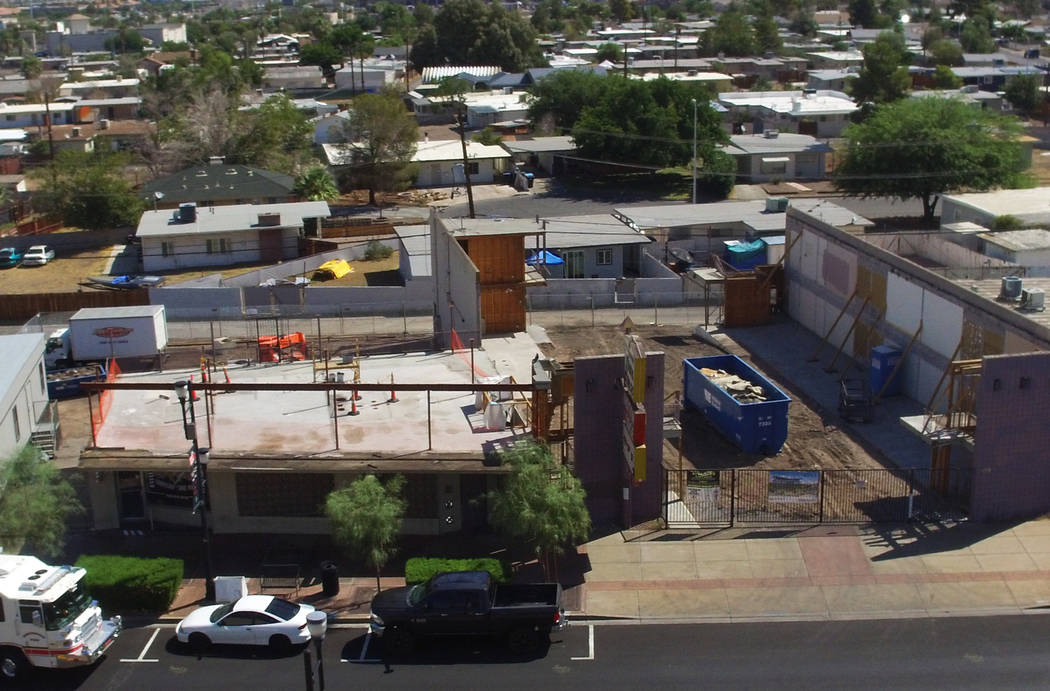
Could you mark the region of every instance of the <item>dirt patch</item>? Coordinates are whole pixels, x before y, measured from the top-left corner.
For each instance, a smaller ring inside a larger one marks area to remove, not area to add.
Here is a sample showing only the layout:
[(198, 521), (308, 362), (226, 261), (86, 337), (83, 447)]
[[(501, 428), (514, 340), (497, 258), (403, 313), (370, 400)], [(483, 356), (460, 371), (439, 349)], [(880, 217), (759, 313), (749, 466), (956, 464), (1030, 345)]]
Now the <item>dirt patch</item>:
[(11, 268), (0, 269), (0, 294), (19, 294), (53, 292), (75, 292), (84, 289), (80, 284), (90, 276), (103, 275), (112, 257), (120, 252), (121, 245), (94, 249), (64, 256), (60, 254), (53, 260), (44, 266), (19, 266)]
[[(665, 442), (664, 466), (671, 468), (724, 468), (795, 469), (875, 469), (887, 467), (884, 463), (862, 446), (845, 430), (839, 427), (837, 416), (813, 409), (798, 391), (764, 368), (758, 367), (769, 375), (780, 388), (792, 398), (789, 408), (788, 438), (781, 452), (771, 457), (746, 454), (731, 443), (698, 414), (688, 410), (682, 413), (682, 432), (680, 446), (676, 439)], [(682, 391), (683, 359), (723, 353), (699, 339), (686, 326), (639, 326), (633, 332), (642, 338), (648, 350), (665, 352), (665, 413), (674, 410), (675, 392)], [(578, 328), (574, 327), (547, 328), (547, 333), (552, 343), (541, 347), (547, 355), (564, 362), (583, 356), (623, 353), (623, 331), (617, 327)]]

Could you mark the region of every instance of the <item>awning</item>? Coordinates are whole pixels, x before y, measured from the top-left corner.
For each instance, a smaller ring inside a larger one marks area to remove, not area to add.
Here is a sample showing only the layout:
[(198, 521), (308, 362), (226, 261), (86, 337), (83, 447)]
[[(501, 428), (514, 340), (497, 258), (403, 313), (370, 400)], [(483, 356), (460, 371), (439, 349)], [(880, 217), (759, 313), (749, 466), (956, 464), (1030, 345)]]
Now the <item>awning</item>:
[(783, 157), (764, 157), (760, 160), (764, 163), (787, 163), (791, 161), (790, 157), (785, 156)]
[(542, 263), (549, 265), (559, 265), (564, 264), (564, 260), (548, 250), (544, 250), (541, 252), (530, 251), (526, 259), (526, 264), (531, 265)]

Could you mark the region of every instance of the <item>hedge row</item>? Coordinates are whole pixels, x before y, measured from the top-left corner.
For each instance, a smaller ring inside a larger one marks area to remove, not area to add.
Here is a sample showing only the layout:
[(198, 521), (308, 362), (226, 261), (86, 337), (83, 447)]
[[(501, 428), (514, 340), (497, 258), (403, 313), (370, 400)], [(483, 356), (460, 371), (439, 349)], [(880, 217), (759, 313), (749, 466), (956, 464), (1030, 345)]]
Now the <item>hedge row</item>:
[(407, 559), (405, 569), (405, 579), (408, 584), (424, 583), (437, 573), (461, 571), (488, 571), (496, 583), (506, 583), (509, 579), (509, 575), (505, 566), (500, 560), (491, 558), (450, 559), (438, 558), (417, 558)]
[(164, 612), (169, 608), (177, 593), (183, 577), (183, 563), (181, 559), (163, 558), (143, 558), (103, 555), (82, 555), (75, 564), (86, 569), (85, 583), (88, 593), (99, 601), (106, 614), (122, 614), (132, 612)]

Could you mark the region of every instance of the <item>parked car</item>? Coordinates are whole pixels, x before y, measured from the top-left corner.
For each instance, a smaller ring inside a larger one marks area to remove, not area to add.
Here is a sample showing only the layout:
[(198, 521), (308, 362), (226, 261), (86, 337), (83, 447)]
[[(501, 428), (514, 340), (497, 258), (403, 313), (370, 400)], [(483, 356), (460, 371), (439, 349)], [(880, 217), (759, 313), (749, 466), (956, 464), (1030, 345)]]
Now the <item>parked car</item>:
[(22, 252), (15, 248), (8, 247), (0, 249), (0, 266), (5, 268), (14, 267), (22, 261), (23, 256)]
[(558, 631), (568, 624), (562, 604), (563, 592), (559, 583), (495, 584), (487, 571), (437, 573), (426, 583), (383, 591), (374, 598), (371, 607), (370, 627), (372, 634), (383, 639), (384, 648), (394, 655), (410, 654), (418, 637), (471, 635), (504, 638), (513, 654), (527, 654), (535, 652), (548, 642), (550, 631)]
[(22, 264), (26, 266), (40, 266), (45, 265), (50, 261), (55, 258), (55, 251), (46, 245), (32, 245), (26, 252), (22, 260)]
[(283, 652), (311, 640), (305, 616), (316, 609), (311, 605), (297, 604), (269, 595), (249, 595), (230, 603), (206, 606), (194, 610), (176, 626), (176, 637), (180, 642), (188, 644), (197, 651), (205, 650), (213, 644), (258, 645), (268, 646), (276, 652)]

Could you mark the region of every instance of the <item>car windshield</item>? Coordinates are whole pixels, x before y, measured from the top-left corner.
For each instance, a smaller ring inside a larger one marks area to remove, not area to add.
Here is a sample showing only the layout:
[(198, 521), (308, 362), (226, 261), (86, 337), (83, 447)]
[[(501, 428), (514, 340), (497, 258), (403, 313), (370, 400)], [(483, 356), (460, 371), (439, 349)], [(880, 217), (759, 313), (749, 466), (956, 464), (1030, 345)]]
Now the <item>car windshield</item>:
[(82, 579), (75, 587), (54, 601), (43, 605), (46, 629), (54, 631), (62, 628), (73, 622), (91, 603), (91, 599), (83, 585)]
[(286, 621), (297, 615), (301, 607), (295, 604), (278, 598), (274, 598), (264, 611), (282, 620)]
[(0, 256), (4, 257), (8, 257), (12, 256), (15, 252), (13, 249), (7, 248), (3, 248), (5, 249), (0, 249)]
[(227, 614), (233, 610), (233, 604), (224, 604), (215, 609), (209, 617), (211, 623), (215, 623)]

